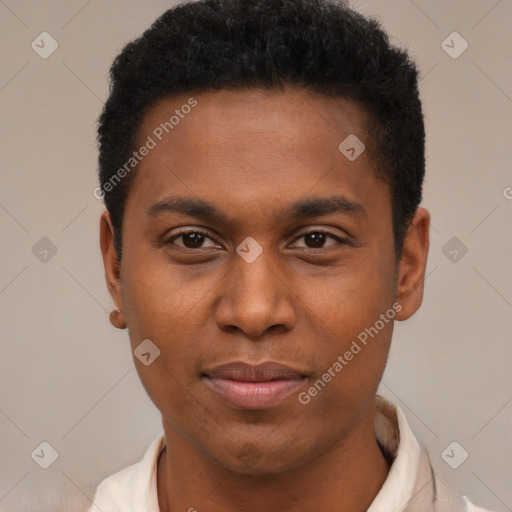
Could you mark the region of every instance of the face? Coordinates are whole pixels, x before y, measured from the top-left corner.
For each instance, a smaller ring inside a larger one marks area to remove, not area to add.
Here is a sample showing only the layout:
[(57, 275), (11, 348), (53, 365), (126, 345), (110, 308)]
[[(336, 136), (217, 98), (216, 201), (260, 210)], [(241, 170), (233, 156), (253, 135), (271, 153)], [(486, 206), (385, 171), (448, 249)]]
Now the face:
[[(372, 407), (388, 353), (394, 320), (408, 317), (420, 306), (428, 241), (428, 219), (425, 211), (416, 219), (404, 246), (404, 258), (398, 263), (394, 254), (390, 190), (374, 173), (375, 154), (359, 106), (347, 100), (323, 98), (301, 89), (279, 91), (247, 90), (207, 92), (194, 95), (195, 107), (190, 94), (160, 101), (147, 112), (138, 132), (137, 148), (153, 145), (138, 165), (125, 208), (123, 224), (123, 255), (119, 283), (107, 213), (102, 218), (102, 248), (110, 291), (128, 327), (132, 351), (147, 339), (160, 350), (160, 356), (145, 355), (147, 365), (133, 357), (142, 383), (162, 415), (167, 440), (189, 446), (195, 453), (224, 467), (243, 472), (283, 472), (300, 466), (355, 434)], [(341, 152), (340, 143), (353, 134), (367, 147), (356, 159), (359, 145)], [(172, 129), (161, 127), (174, 115)]]

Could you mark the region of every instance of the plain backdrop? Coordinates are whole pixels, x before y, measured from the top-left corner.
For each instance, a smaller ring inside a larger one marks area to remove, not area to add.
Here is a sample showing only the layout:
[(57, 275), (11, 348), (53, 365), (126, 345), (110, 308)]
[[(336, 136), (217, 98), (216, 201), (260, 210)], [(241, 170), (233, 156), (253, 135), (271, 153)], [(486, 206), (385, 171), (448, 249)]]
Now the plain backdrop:
[[(2, 337), (0, 360), (0, 510), (5, 511), (80, 511), (87, 508), (99, 481), (139, 459), (161, 428), (160, 417), (138, 380), (129, 347), (128, 332), (114, 329), (107, 319), (113, 305), (106, 289), (98, 241), (98, 223), (103, 204), (93, 196), (96, 183), (95, 123), (108, 92), (107, 69), (124, 44), (136, 37), (174, 2), (167, 0), (0, 0), (0, 106), (1, 110), (0, 153), (0, 302)], [(431, 247), (422, 309), (409, 321), (397, 323), (391, 353), (380, 391), (402, 407), (418, 439), (426, 445), (435, 467), (451, 485), (471, 497), (474, 502), (496, 511), (512, 510), (512, 381), (511, 372), (512, 296), (512, 208), (511, 137), (512, 95), (511, 58), (512, 2), (508, 0), (356, 0), (350, 5), (381, 20), (395, 44), (408, 48), (419, 67), (427, 133), (427, 173), (423, 204), (432, 214)], [(469, 453), (467, 461), (453, 470), (440, 455), (453, 440)], [(45, 31), (59, 44), (57, 50), (45, 60), (31, 45)], [(42, 441), (50, 444), (58, 458), (47, 470), (38, 466), (36, 453), (54, 454)], [(469, 47), (455, 59), (452, 54), (466, 41)]]

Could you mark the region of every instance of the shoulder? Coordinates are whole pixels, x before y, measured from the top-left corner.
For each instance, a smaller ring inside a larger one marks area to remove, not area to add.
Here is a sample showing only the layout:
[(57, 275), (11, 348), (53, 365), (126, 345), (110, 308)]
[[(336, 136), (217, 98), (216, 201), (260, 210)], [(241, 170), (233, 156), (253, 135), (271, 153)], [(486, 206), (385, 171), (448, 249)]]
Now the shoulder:
[[(122, 512), (137, 511), (142, 509), (150, 511), (149, 507), (153, 506), (157, 495), (156, 482), (156, 471), (158, 458), (164, 444), (164, 437), (162, 432), (152, 442), (141, 460), (115, 473), (101, 481), (95, 492), (93, 503), (87, 512)], [(159, 512), (157, 507), (154, 512)]]
[(466, 503), (467, 508), (467, 512), (491, 512), (493, 511), (479, 507), (475, 505), (465, 496), (463, 496), (464, 499)]
[(133, 486), (134, 478), (139, 464), (136, 463), (104, 479), (97, 487), (94, 497), (93, 504), (87, 512), (121, 512), (126, 510), (130, 510), (129, 503), (131, 500), (128, 492)]

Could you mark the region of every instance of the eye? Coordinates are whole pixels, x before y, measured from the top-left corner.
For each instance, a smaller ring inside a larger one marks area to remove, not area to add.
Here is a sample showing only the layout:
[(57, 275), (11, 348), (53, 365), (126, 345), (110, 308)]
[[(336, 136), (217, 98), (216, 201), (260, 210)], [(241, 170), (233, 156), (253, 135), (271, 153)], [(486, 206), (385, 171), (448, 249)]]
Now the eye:
[[(165, 241), (166, 244), (170, 244), (187, 249), (200, 249), (204, 248), (203, 244), (206, 240), (215, 241), (209, 237), (207, 233), (196, 229), (196, 230), (183, 231), (179, 233), (172, 236), (172, 237)], [(175, 242), (175, 241), (181, 239), (181, 244)]]
[(322, 249), (330, 246), (336, 243), (332, 243), (327, 246), (324, 245), (327, 240), (331, 239), (341, 244), (347, 244), (346, 240), (339, 237), (326, 230), (317, 228), (304, 233), (298, 238), (296, 240), (304, 239), (305, 245), (297, 246), (308, 249)]
[[(324, 229), (316, 228), (304, 233), (296, 239), (292, 246), (307, 249), (324, 249), (337, 243), (346, 245), (347, 241)], [(218, 245), (209, 235), (207, 232), (196, 229), (179, 232), (168, 239), (163, 243), (177, 246), (186, 249), (201, 249), (209, 247), (217, 247)], [(304, 239), (304, 245), (297, 245), (297, 240)], [(204, 243), (209, 240), (214, 245), (204, 246)], [(326, 246), (325, 244), (331, 238), (334, 242)], [(176, 243), (179, 239), (181, 243)]]

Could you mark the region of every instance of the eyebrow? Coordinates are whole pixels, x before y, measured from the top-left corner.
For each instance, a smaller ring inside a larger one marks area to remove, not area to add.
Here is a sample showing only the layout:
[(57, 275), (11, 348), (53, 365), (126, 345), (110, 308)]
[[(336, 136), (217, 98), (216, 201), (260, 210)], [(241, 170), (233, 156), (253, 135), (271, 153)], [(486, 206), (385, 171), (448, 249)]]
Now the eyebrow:
[(344, 196), (333, 196), (326, 198), (311, 198), (293, 203), (283, 214), (284, 218), (294, 217), (301, 218), (316, 217), (329, 214), (337, 213), (355, 217), (358, 216), (366, 216), (366, 211), (362, 204), (350, 200)]
[(166, 212), (175, 212), (185, 214), (189, 216), (209, 220), (226, 221), (226, 215), (212, 204), (200, 199), (175, 197), (168, 197), (151, 206), (148, 211), (148, 217), (155, 217)]
[[(309, 198), (304, 200), (300, 200), (292, 204), (285, 209), (280, 216), (282, 220), (287, 220), (291, 218), (298, 218), (302, 219), (337, 213), (355, 217), (362, 216), (366, 216), (366, 211), (362, 204), (350, 200), (344, 196), (337, 196), (323, 198)], [(177, 197), (168, 197), (150, 206), (148, 213), (148, 217), (156, 217), (163, 213), (170, 212), (181, 213), (191, 217), (201, 218), (200, 219), (227, 223), (227, 215), (212, 204), (200, 199)]]

